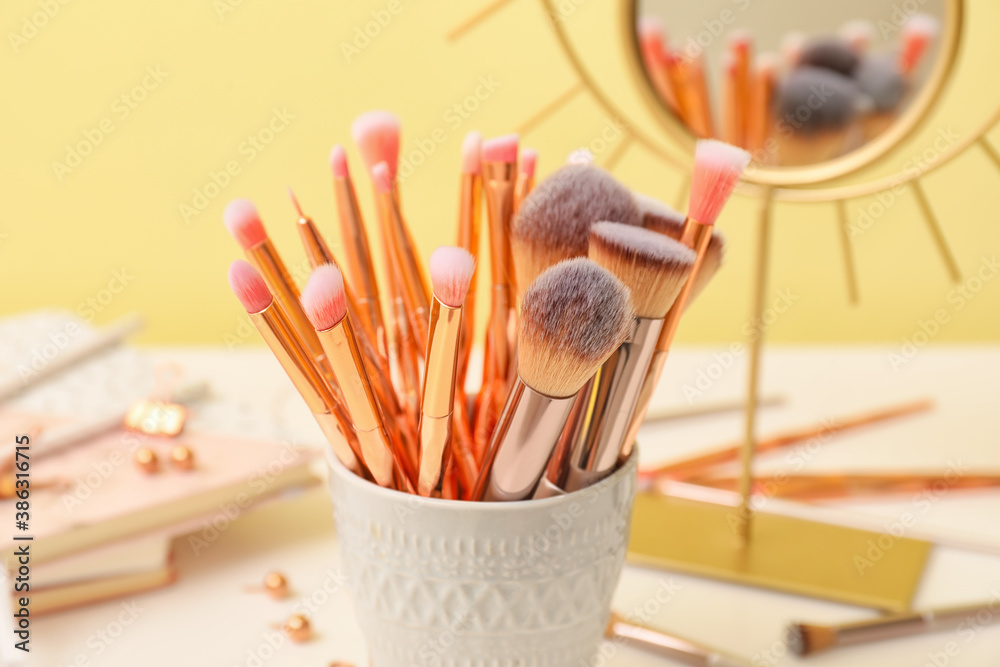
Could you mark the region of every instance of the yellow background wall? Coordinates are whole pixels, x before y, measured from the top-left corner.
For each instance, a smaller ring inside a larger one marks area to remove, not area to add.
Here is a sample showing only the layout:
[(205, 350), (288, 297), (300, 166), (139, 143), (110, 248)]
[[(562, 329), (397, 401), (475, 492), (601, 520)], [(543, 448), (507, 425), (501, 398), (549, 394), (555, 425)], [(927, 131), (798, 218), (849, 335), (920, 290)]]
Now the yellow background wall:
[[(0, 47), (3, 133), (0, 191), (0, 277), (6, 287), (0, 315), (44, 306), (76, 309), (102, 323), (133, 309), (146, 313), (148, 325), (140, 340), (151, 343), (222, 343), (247, 339), (244, 315), (226, 285), (226, 267), (240, 252), (220, 222), (226, 201), (245, 196), (256, 201), (271, 234), (293, 268), (303, 263), (284, 186), (293, 186), (303, 205), (338, 248), (327, 156), (333, 142), (345, 142), (366, 211), (370, 213), (369, 190), (349, 134), (350, 120), (368, 108), (390, 108), (402, 117), (404, 156), (444, 136), (403, 184), (403, 200), (414, 235), (424, 255), (454, 238), (459, 149), (465, 132), (476, 128), (491, 136), (522, 127), (575, 81), (537, 0), (511, 0), (456, 40), (446, 38), (457, 26), (493, 0), (456, 2), (201, 0), (165, 3), (69, 0), (7, 0), (0, 13), (6, 43)], [(855, 244), (863, 300), (857, 308), (848, 305), (833, 206), (782, 205), (777, 210), (771, 286), (796, 294), (795, 305), (775, 322), (768, 335), (775, 341), (898, 341), (943, 307), (950, 317), (935, 340), (1000, 340), (1000, 279), (984, 283), (973, 299), (957, 309), (951, 285), (918, 217), (912, 193), (900, 196)], [(962, 270), (971, 276), (1000, 249), (1000, 175), (981, 151), (972, 150), (925, 182)], [(681, 328), (681, 341), (735, 341), (748, 317), (753, 202), (737, 198), (719, 222), (730, 243), (727, 266)], [(521, 142), (541, 150), (540, 173), (552, 171), (572, 149), (613, 133), (614, 122), (586, 95), (578, 95), (551, 119), (529, 127)], [(614, 173), (633, 188), (672, 201), (679, 177), (639, 148), (626, 153)], [(992, 65), (980, 65), (984, 95), (996, 95), (992, 72), (1000, 58), (1000, 39), (980, 52)], [(376, 36), (345, 51), (373, 16), (383, 18)], [(68, 148), (100, 137), (100, 142), (78, 162), (67, 154)], [(247, 141), (270, 125), (279, 132), (259, 151)], [(976, 18), (1000, 27), (1000, 10), (981, 8)], [(581, 17), (608, 0), (573, 0)], [(875, 200), (850, 202), (852, 220)], [(215, 195), (212, 173), (223, 185)], [(229, 166), (236, 175), (218, 177)]]

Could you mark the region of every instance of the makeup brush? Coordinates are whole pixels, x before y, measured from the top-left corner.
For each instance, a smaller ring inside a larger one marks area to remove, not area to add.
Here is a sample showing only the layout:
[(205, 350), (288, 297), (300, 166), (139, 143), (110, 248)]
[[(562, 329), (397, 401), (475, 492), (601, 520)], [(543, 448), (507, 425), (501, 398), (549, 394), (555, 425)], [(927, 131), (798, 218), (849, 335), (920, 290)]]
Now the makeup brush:
[(369, 377), (362, 361), (352, 325), (347, 315), (346, 297), (341, 271), (332, 265), (324, 265), (313, 271), (302, 294), (302, 305), (322, 344), (334, 373), (342, 389), (348, 413), (351, 418), (364, 460), (376, 483), (384, 487), (406, 489), (409, 482), (389, 440), (383, 420), (377, 408)]
[[(777, 162), (785, 166), (812, 164), (830, 159), (844, 153), (855, 118), (863, 107), (861, 94), (855, 81), (830, 69), (808, 66), (801, 66), (790, 73), (778, 89), (775, 98), (778, 132), (774, 135), (777, 142)], [(825, 91), (823, 104), (815, 104), (817, 90)]]
[(798, 66), (803, 51), (808, 40), (807, 36), (802, 31), (789, 31), (781, 40), (780, 48), (781, 60), (786, 70), (791, 70)]
[[(754, 449), (757, 454), (779, 450), (814, 438), (827, 437), (842, 432), (896, 418), (924, 412), (933, 408), (933, 401), (923, 399), (840, 418), (820, 425), (813, 424), (772, 435), (760, 440)], [(713, 468), (722, 464), (737, 461), (744, 443), (739, 441), (712, 451), (670, 464), (640, 470), (639, 477), (643, 479), (662, 476), (674, 479), (688, 479), (704, 475)]]
[[(415, 341), (415, 329), (410, 320), (412, 309), (405, 301), (408, 290), (405, 285), (405, 277), (400, 269), (388, 216), (394, 212), (392, 208), (387, 209), (380, 204), (381, 200), (376, 186), (376, 203), (379, 214), (382, 247), (389, 299), (388, 311), (391, 322), (396, 361), (402, 383), (403, 402), (415, 426), (417, 420), (420, 382), (419, 369), (419, 359), (423, 349)], [(387, 167), (393, 198), (398, 200), (395, 178), (399, 149), (400, 125), (397, 116), (385, 111), (372, 111), (360, 115), (352, 124), (352, 134), (360, 151), (370, 177), (377, 164), (384, 162)]]
[(859, 19), (846, 22), (838, 31), (838, 37), (842, 39), (855, 53), (861, 56), (869, 51), (876, 35), (876, 27), (872, 21), (864, 19)]
[(776, 55), (764, 53), (757, 57), (753, 73), (749, 101), (749, 108), (747, 124), (747, 147), (758, 164), (767, 162), (767, 153), (763, 151), (774, 124), (773, 109), (773, 99), (776, 86), (778, 62)]
[(299, 302), (299, 289), (291, 277), (284, 263), (273, 244), (268, 237), (255, 206), (247, 199), (237, 199), (230, 202), (224, 210), (223, 218), (225, 226), (243, 249), (247, 258), (260, 273), (271, 291), (292, 323), (293, 329), (311, 355), (324, 365), (324, 352)]
[[(1000, 486), (1000, 474), (964, 474), (960, 476), (953, 472), (933, 473), (896, 471), (864, 474), (848, 473), (799, 474), (783, 474), (779, 477), (756, 478), (753, 482), (753, 493), (765, 495), (771, 498), (780, 498), (806, 502), (837, 499), (878, 498), (896, 494), (917, 494), (921, 492), (947, 489), (948, 493), (964, 490), (981, 490)], [(684, 481), (702, 486), (738, 492), (740, 479), (735, 477), (700, 477)]]
[(733, 145), (739, 145), (740, 141), (739, 84), (738, 64), (735, 56), (731, 51), (727, 51), (722, 54), (721, 63), (722, 80), (721, 84), (720, 135), (723, 140)]
[(612, 221), (634, 226), (641, 226), (641, 215), (631, 192), (604, 170), (592, 165), (565, 165), (543, 180), (525, 200), (514, 221), (511, 236), (518, 285), (525, 288), (544, 271), (564, 259), (584, 256), (588, 253), (590, 226), (599, 221)]
[(655, 352), (641, 389), (630, 427), (623, 442), (622, 456), (628, 456), (651, 400), (652, 395), (664, 367), (669, 349), (683, 313), (689, 300), (708, 251), (715, 221), (729, 199), (750, 159), (748, 152), (716, 140), (699, 140), (696, 145), (688, 212), (680, 240), (686, 246), (695, 250), (697, 256), (689, 277), (666, 316), (657, 343)]
[(675, 112), (679, 119), (693, 131), (696, 123), (693, 112), (692, 103), (690, 73), (687, 60), (678, 52), (674, 49), (666, 48), (661, 56), (663, 66), (666, 70), (676, 101), (676, 107)]
[(460, 466), (466, 488), (474, 482), (476, 463), (471, 451), (455, 452), (452, 446), (453, 434), (453, 411), (459, 342), (464, 303), (475, 268), (475, 258), (463, 248), (444, 246), (435, 250), (430, 259), (430, 272), (434, 296), (431, 308), (429, 338), (421, 402), (421, 416), (418, 430), (420, 446), (420, 464), (418, 482), (418, 493), (426, 497), (439, 488), (446, 453), (451, 448), (456, 465)]
[[(559, 448), (566, 452), (566, 461), (555, 462), (562, 456), (553, 457), (547, 477), (555, 486), (567, 492), (575, 491), (596, 483), (615, 469), (641, 386), (654, 352), (664, 317), (682, 288), (695, 262), (696, 252), (679, 242), (641, 227), (609, 222), (597, 222), (590, 229), (589, 258), (613, 274), (628, 288), (636, 315), (628, 337), (598, 369), (589, 392), (585, 388), (578, 399), (588, 404), (581, 419), (571, 426), (568, 446)], [(558, 466), (558, 479), (552, 476), (554, 466)]]
[[(345, 295), (347, 310), (352, 322), (361, 322), (356, 331), (357, 339), (362, 356), (392, 442), (404, 443), (403, 454), (408, 476), (416, 472), (419, 451), (415, 436), (405, 419), (405, 414), (399, 402), (391, 381), (391, 370), (386, 359), (378, 353), (374, 344), (375, 334), (366, 323), (368, 314), (358, 304), (350, 287), (345, 282)], [(322, 237), (311, 218), (304, 214), (293, 192), (289, 189), (289, 194), (299, 216), (297, 226), (312, 269), (328, 264), (340, 269), (339, 264)]]
[(664, 103), (675, 112), (679, 111), (678, 100), (665, 65), (664, 58), (666, 51), (666, 38), (662, 23), (658, 18), (651, 16), (644, 16), (639, 19), (636, 27), (640, 51), (640, 55), (655, 92)]
[[(642, 224), (644, 228), (663, 234), (677, 241), (682, 239), (686, 216), (678, 212), (667, 205), (651, 197), (638, 193), (633, 193), (636, 203), (642, 215)], [(711, 238), (690, 295), (688, 306), (697, 298), (721, 267), (725, 249), (724, 235), (713, 227)]]
[(354, 285), (361, 317), (374, 333), (373, 341), (380, 355), (388, 360), (388, 345), (376, 276), (368, 239), (353, 183), (350, 174), (345, 150), (339, 143), (331, 149), (330, 164), (333, 176), (333, 186), (349, 278), (349, 282)]
[(487, 207), (492, 291), (485, 348), (482, 386), (475, 405), (473, 434), (477, 451), (484, 451), (499, 415), (513, 374), (516, 345), (517, 312), (515, 306), (515, 281), (510, 242), (511, 221), (514, 214), (517, 173), (518, 135), (507, 135), (485, 141), (482, 148), (483, 172), (483, 186)]
[(426, 348), (429, 310), (428, 282), (409, 232), (403, 219), (396, 199), (393, 195), (394, 182), (387, 162), (379, 162), (372, 169), (372, 178), (376, 188), (378, 205), (384, 229), (394, 245), (394, 255), (402, 282), (404, 301), (406, 303), (415, 342), (421, 352)]
[(988, 624), (1000, 622), (1000, 599), (995, 595), (992, 600), (984, 603), (901, 614), (894, 614), (875, 619), (840, 625), (826, 626), (797, 623), (789, 626), (786, 637), (787, 643), (792, 652), (800, 656), (807, 656), (836, 648), (922, 634), (959, 630), (964, 627), (968, 628), (983, 627)]
[(748, 30), (738, 29), (729, 34), (728, 48), (733, 57), (734, 96), (735, 106), (734, 113), (735, 133), (735, 141), (730, 142), (737, 146), (746, 148), (748, 136), (748, 111), (750, 107), (751, 80), (754, 44), (752, 35)]
[[(479, 250), (481, 223), (482, 174), (481, 153), (482, 136), (478, 131), (468, 133), (463, 143), (461, 154), (461, 169), (457, 245), (467, 251), (475, 258), (479, 256)], [(462, 319), (456, 381), (458, 398), (464, 401), (464, 390), (470, 355), (474, 340), (475, 320), (475, 302), (476, 290), (473, 286), (466, 295), (464, 305), (464, 315)], [(471, 284), (475, 287), (477, 273), (473, 273)]]
[(536, 169), (538, 157), (538, 150), (527, 148), (521, 151), (519, 163), (519, 170), (515, 192), (515, 211), (520, 208), (520, 205), (524, 198), (530, 193), (534, 186)]
[(258, 270), (243, 260), (234, 261), (229, 270), (229, 285), (249, 315), (251, 320), (275, 356), (312, 413), (338, 458), (344, 466), (358, 474), (363, 474), (363, 457), (346, 412), (336, 399), (314, 356), (307, 350), (294, 330), (290, 320), (268, 289)]
[(712, 106), (705, 64), (704, 52), (700, 52), (696, 57), (687, 60), (689, 104), (692, 128), (697, 136), (701, 138), (712, 138), (716, 136), (712, 114)]
[(901, 36), (902, 46), (899, 57), (899, 63), (900, 69), (904, 75), (911, 76), (916, 70), (930, 46), (936, 38), (940, 30), (940, 22), (935, 18), (927, 14), (913, 14), (903, 26)]
[(508, 135), (488, 140), (482, 145), (483, 175), (483, 186), (486, 198), (490, 238), (492, 282), (493, 286), (489, 334), (493, 345), (492, 358), (488, 361), (492, 371), (483, 375), (498, 378), (504, 385), (512, 373), (513, 353), (516, 346), (513, 337), (516, 326), (516, 314), (513, 297), (515, 282), (509, 239), (512, 219), (514, 215), (515, 191), (517, 177), (518, 135)]
[(560, 263), (542, 274), (524, 293), (518, 336), (518, 372), (492, 439), (481, 473), (472, 496), (475, 500), (496, 501), (514, 501), (530, 498), (544, 472), (553, 448), (565, 426), (579, 390), (631, 332), (634, 313), (627, 288), (608, 271), (588, 259), (578, 258)]
[(899, 68), (898, 57), (894, 54), (874, 54), (863, 58), (854, 72), (854, 79), (861, 93), (867, 96), (872, 101), (872, 109), (861, 116), (860, 120), (864, 141), (870, 140), (885, 131), (896, 119), (901, 106), (910, 86), (908, 80)]
[(806, 42), (798, 60), (798, 66), (826, 69), (846, 77), (851, 77), (859, 61), (859, 56), (843, 39), (836, 37), (823, 37)]
[[(292, 189), (287, 187), (288, 194), (298, 216), (296, 226), (308, 261), (312, 269), (325, 264), (332, 264), (340, 268), (339, 264), (320, 233), (313, 220), (304, 213)], [(346, 288), (348, 310), (354, 320), (359, 322), (359, 333), (364, 333), (365, 342), (375, 341), (375, 334), (368, 323), (368, 319), (362, 312), (351, 290)], [(370, 360), (374, 363), (380, 363), (378, 357), (373, 356)]]
[(629, 647), (643, 650), (653, 655), (665, 658), (677, 663), (697, 667), (750, 667), (750, 662), (744, 659), (726, 655), (716, 649), (641, 625), (628, 622), (619, 615), (612, 613), (604, 636), (612, 642), (620, 642)]

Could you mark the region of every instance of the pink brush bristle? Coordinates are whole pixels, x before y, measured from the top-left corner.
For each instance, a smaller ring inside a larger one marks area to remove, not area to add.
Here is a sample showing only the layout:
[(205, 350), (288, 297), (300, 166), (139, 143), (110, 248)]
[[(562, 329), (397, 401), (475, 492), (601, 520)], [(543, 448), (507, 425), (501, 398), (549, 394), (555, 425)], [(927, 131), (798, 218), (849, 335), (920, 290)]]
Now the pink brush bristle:
[(526, 148), (521, 151), (519, 166), (519, 171), (526, 176), (530, 178), (534, 176), (537, 164), (538, 156), (538, 151), (531, 148)]
[(267, 240), (267, 235), (255, 206), (247, 199), (237, 199), (230, 202), (226, 207), (223, 214), (223, 220), (226, 227), (242, 248), (247, 249), (254, 247)]
[(750, 154), (746, 151), (720, 141), (703, 139), (697, 142), (690, 194), (689, 215), (692, 219), (703, 224), (713, 224), (732, 193), (743, 172), (750, 160)]
[(341, 322), (346, 314), (346, 296), (342, 273), (337, 267), (328, 264), (317, 267), (310, 276), (301, 296), (301, 302), (303, 309), (314, 328), (320, 332), (331, 328)]
[(464, 303), (475, 268), (475, 259), (466, 249), (450, 246), (443, 246), (436, 249), (432, 254), (429, 261), (431, 282), (435, 297), (447, 306), (454, 308), (460, 307)]
[(461, 153), (462, 163), (462, 172), (466, 174), (481, 174), (482, 134), (477, 131), (472, 131), (467, 134), (463, 142)]
[(728, 41), (728, 45), (731, 50), (736, 53), (748, 52), (752, 49), (753, 43), (753, 36), (748, 30), (740, 29), (732, 32), (729, 36)]
[(650, 16), (644, 16), (639, 19), (637, 23), (637, 32), (639, 39), (643, 46), (661, 49), (666, 41), (665, 32), (662, 21), (658, 17)]
[(391, 192), (393, 183), (388, 166), (385, 162), (380, 162), (372, 167), (372, 179), (377, 189), (381, 192)]
[(516, 163), (518, 154), (518, 142), (519, 138), (516, 133), (487, 140), (482, 144), (482, 158), (483, 162)]
[(231, 264), (228, 275), (230, 287), (248, 313), (259, 313), (271, 305), (273, 298), (260, 274), (251, 264), (242, 260), (236, 260)]
[(369, 170), (376, 164), (384, 161), (388, 166), (391, 179), (395, 179), (398, 161), (400, 138), (400, 121), (394, 114), (384, 111), (371, 111), (359, 116), (352, 125), (352, 134), (356, 143)]
[(902, 36), (902, 49), (900, 59), (900, 65), (903, 72), (908, 73), (916, 69), (930, 45), (936, 37), (940, 29), (940, 25), (937, 19), (927, 14), (916, 14), (909, 19), (903, 27)]
[(349, 175), (346, 152), (342, 145), (337, 144), (332, 149), (330, 155), (330, 164), (334, 177), (339, 178), (347, 178)]

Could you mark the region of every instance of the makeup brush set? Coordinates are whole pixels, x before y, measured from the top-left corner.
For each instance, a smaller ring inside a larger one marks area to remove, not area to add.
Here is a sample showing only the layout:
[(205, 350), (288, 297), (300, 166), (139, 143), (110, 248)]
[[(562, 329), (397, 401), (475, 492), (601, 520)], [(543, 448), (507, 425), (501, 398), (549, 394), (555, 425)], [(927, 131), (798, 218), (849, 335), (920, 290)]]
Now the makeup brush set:
[(788, 166), (811, 164), (835, 158), (877, 137), (895, 121), (916, 89), (919, 68), (939, 32), (939, 20), (925, 14), (914, 14), (892, 32), (899, 32), (899, 43), (881, 51), (872, 47), (877, 33), (874, 22), (860, 20), (848, 22), (836, 34), (807, 37), (801, 32), (789, 32), (781, 44), (781, 57), (767, 52), (754, 58), (754, 36), (746, 29), (731, 32), (721, 61), (718, 116), (714, 117), (703, 49), (692, 39), (684, 49), (669, 47), (661, 20), (650, 15), (640, 19), (637, 27), (640, 55), (654, 92), (697, 137), (717, 137), (752, 152), (756, 163)]
[[(750, 159), (747, 152), (715, 140), (702, 140), (696, 146), (689, 211), (685, 217), (653, 199), (636, 196), (602, 169), (582, 159), (561, 167), (534, 188), (535, 152), (519, 149), (516, 134), (487, 140), (472, 132), (462, 146), (457, 245), (438, 248), (425, 268), (412, 239), (396, 179), (400, 134), (399, 119), (384, 111), (359, 116), (352, 128), (374, 190), (384, 282), (376, 280), (373, 250), (342, 146), (333, 147), (331, 165), (344, 254), (342, 265), (294, 198), (298, 230), (313, 272), (301, 292), (267, 234), (255, 207), (246, 200), (232, 201), (223, 220), (249, 260), (232, 263), (229, 284), (317, 420), (341, 464), (380, 486), (428, 497), (480, 501), (516, 501), (560, 495), (591, 486), (610, 475), (629, 455), (684, 310), (719, 267), (723, 244), (713, 225)], [(490, 283), (482, 378), (476, 393), (465, 390), (474, 347), (475, 279), (484, 199), (486, 207)]]

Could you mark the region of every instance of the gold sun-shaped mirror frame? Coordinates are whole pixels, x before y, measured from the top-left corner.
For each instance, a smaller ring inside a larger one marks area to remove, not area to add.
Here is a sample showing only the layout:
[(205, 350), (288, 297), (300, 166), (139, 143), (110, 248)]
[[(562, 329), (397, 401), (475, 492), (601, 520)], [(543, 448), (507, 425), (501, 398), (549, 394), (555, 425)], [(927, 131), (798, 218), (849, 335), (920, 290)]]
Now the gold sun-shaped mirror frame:
[[(941, 43), (934, 64), (915, 97), (900, 117), (882, 134), (858, 148), (831, 160), (809, 165), (791, 167), (759, 166), (746, 173), (745, 181), (756, 184), (783, 187), (792, 187), (825, 183), (863, 168), (875, 162), (908, 137), (916, 128), (920, 127), (939, 98), (951, 72), (960, 42), (963, 23), (963, 0), (946, 0)], [(636, 31), (640, 0), (626, 0), (621, 3), (622, 13), (620, 26), (624, 33), (622, 38), (628, 49), (628, 63), (632, 79), (641, 90), (655, 117), (671, 138), (692, 154), (697, 137), (660, 100), (642, 62)]]

